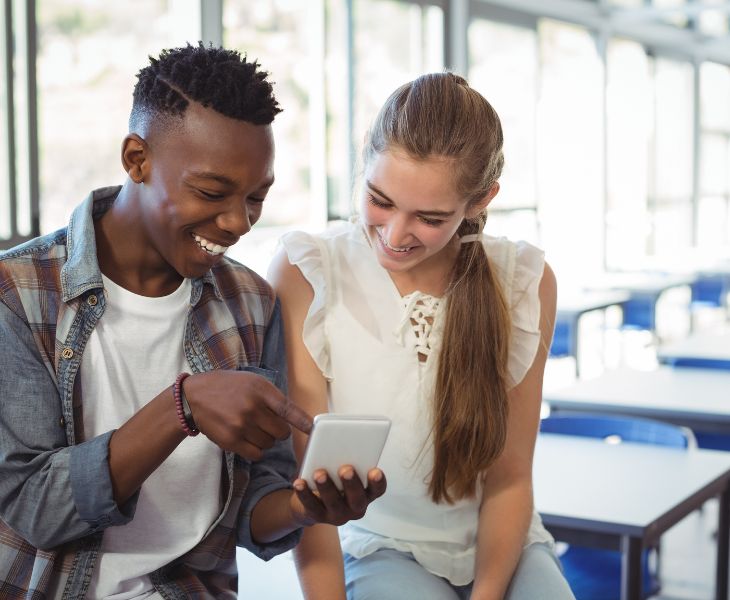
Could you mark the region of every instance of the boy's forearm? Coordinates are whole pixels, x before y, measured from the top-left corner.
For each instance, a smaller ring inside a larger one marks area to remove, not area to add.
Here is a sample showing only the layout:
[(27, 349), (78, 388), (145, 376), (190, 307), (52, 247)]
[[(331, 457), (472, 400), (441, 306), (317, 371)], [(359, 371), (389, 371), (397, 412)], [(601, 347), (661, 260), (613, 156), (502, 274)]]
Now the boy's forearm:
[(145, 480), (159, 467), (186, 437), (176, 418), (174, 397), (170, 386), (146, 405), (112, 435), (109, 445), (109, 466), (115, 502), (120, 506), (137, 491)]
[(297, 515), (292, 509), (291, 502), (294, 491), (288, 489), (279, 489), (261, 498), (252, 511), (250, 523), (251, 535), (254, 542), (261, 545), (273, 542), (304, 526), (311, 524), (305, 521), (302, 515)]

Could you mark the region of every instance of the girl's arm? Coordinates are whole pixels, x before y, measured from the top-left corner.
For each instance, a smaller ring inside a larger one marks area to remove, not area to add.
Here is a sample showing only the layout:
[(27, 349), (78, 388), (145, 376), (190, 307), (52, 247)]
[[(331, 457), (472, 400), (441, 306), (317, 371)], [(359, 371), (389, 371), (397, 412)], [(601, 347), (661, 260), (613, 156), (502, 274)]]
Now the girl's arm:
[(543, 375), (549, 347), (551, 343), (556, 307), (556, 283), (554, 274), (546, 263), (539, 289), (541, 311), (540, 322), (541, 340), (536, 357), (524, 379), (509, 392), (509, 411), (507, 439), (504, 451), (487, 473), (479, 519), (475, 578), (471, 600), (502, 600), (520, 558), (533, 511), (532, 464), (537, 432), (539, 425)]
[[(290, 399), (312, 416), (328, 411), (327, 390), (326, 380), (309, 353), (303, 341), (303, 323), (314, 296), (312, 288), (299, 269), (289, 263), (283, 250), (274, 259), (268, 273), (268, 279), (281, 301), (288, 369), (288, 387)], [(329, 525), (319, 524), (305, 529), (301, 541), (294, 551), (299, 580), (305, 598), (326, 600), (330, 599), (345, 600), (345, 589), (342, 554), (336, 527)], [(301, 463), (307, 439), (304, 434), (292, 431), (296, 458)]]

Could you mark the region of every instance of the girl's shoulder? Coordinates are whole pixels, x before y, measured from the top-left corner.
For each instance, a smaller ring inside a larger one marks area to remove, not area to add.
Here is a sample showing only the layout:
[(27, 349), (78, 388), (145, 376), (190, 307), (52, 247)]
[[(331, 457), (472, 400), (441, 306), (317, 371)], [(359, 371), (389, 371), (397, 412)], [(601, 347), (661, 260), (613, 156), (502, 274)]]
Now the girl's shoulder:
[(510, 296), (512, 291), (523, 290), (536, 280), (539, 282), (543, 272), (545, 263), (544, 252), (539, 248), (523, 240), (514, 241), (504, 237), (497, 237), (484, 235), (483, 240), (484, 248), (491, 265), (496, 271), (502, 285), (508, 297)]

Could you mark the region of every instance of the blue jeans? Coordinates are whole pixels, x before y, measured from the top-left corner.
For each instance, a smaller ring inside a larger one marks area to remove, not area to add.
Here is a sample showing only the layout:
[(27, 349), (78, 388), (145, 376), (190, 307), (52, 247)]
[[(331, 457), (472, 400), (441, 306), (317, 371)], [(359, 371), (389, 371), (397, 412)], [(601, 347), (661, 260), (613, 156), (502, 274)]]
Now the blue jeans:
[[(388, 549), (382, 549), (360, 559), (345, 554), (345, 571), (348, 600), (466, 600), (470, 598), (472, 585), (454, 586), (446, 579), (436, 576), (422, 567), (411, 554)], [(504, 599), (505, 600), (576, 600), (563, 575), (559, 560), (547, 544), (538, 543), (525, 547)]]

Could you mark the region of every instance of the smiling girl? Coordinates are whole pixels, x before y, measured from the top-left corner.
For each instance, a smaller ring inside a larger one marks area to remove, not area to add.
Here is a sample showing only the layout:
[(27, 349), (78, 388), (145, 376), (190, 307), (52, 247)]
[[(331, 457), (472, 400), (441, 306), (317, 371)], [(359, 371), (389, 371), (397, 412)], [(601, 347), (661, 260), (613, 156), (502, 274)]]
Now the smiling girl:
[[(323, 412), (387, 414), (394, 422), (380, 465), (388, 478), (388, 492), (370, 507), (365, 517), (344, 527), (316, 526), (307, 531), (296, 553), (300, 579), (307, 598), (371, 599), (428, 599), (557, 600), (573, 598), (553, 551), (553, 542), (533, 507), (531, 470), (540, 409), (543, 373), (555, 314), (556, 282), (542, 252), (529, 244), (483, 235), (487, 207), (498, 192), (503, 161), (501, 124), (495, 110), (463, 79), (450, 73), (428, 74), (397, 89), (383, 105), (368, 135), (364, 150), (364, 179), (359, 220), (315, 237), (301, 232), (286, 235), (269, 274), (283, 304), (291, 398), (312, 415)], [(301, 459), (306, 436), (295, 434), (295, 447)], [(323, 489), (329, 484), (321, 472)]]

